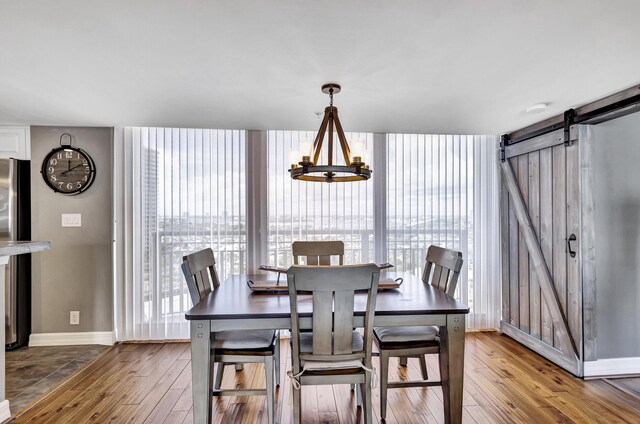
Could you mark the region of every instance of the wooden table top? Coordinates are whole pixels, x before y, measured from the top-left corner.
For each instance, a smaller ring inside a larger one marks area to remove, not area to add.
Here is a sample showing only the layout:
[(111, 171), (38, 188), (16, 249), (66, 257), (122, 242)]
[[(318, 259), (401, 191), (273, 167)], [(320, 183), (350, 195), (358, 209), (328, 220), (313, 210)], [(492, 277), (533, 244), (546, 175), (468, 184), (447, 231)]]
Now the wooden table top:
[[(253, 293), (247, 285), (247, 280), (259, 281), (276, 280), (276, 276), (272, 274), (261, 274), (249, 275), (242, 274), (231, 276), (206, 298), (187, 312), (185, 316), (187, 320), (241, 319), (252, 318), (290, 318), (290, 306), (288, 294), (262, 293)], [(402, 277), (404, 281), (400, 288), (379, 291), (376, 306), (376, 315), (452, 314), (466, 314), (470, 311), (467, 306), (443, 293), (429, 284), (423, 283), (420, 278), (408, 273), (382, 272), (380, 278), (389, 277), (393, 278)], [(312, 308), (311, 296), (300, 296), (299, 313), (303, 316), (311, 316)], [(354, 306), (357, 315), (364, 315), (366, 307), (366, 294), (356, 294)], [(280, 284), (286, 284), (286, 276), (282, 275)]]

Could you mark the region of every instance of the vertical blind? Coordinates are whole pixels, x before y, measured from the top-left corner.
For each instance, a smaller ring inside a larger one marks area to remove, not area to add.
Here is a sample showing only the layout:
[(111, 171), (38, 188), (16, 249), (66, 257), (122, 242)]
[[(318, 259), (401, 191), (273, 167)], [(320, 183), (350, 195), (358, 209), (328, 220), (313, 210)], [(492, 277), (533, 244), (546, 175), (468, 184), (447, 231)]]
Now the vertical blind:
[(188, 338), (189, 330), (184, 314), (192, 305), (180, 267), (184, 255), (209, 247), (214, 250), (219, 274), (222, 279), (231, 274), (244, 272), (246, 268), (247, 234), (246, 226), (245, 131), (159, 128), (119, 128), (115, 147), (116, 164), (121, 163), (124, 169), (115, 183), (116, 191), (125, 194), (120, 204), (116, 195), (117, 245), (122, 249), (116, 249), (116, 275), (122, 279), (116, 299), (117, 308), (116, 317), (126, 317), (118, 326), (118, 340)]
[(386, 150), (387, 160), (387, 230), (386, 250), (388, 262), (393, 263), (398, 271), (406, 271), (420, 276), (429, 245), (435, 245), (463, 252), (464, 265), (458, 283), (456, 297), (469, 306), (472, 312), (467, 317), (469, 328), (496, 328), (499, 322), (498, 263), (498, 208), (497, 136), (388, 134)]
[[(298, 150), (299, 144), (305, 141), (313, 141), (316, 133), (308, 131), (268, 131), (268, 189), (269, 193), (268, 216), (268, 260), (270, 264), (286, 267), (292, 264), (291, 243), (297, 240), (342, 240), (345, 244), (345, 263), (366, 263), (374, 260), (373, 189), (375, 176), (364, 182), (335, 183), (329, 184), (291, 180), (288, 170), (291, 164), (289, 154), (292, 150)], [(361, 141), (370, 153), (369, 163), (372, 163), (373, 141), (373, 133), (344, 133), (349, 142)], [(334, 143), (333, 163), (344, 164), (342, 153), (338, 147), (339, 143)], [(327, 164), (327, 146), (325, 142), (320, 161)]]
[[(500, 315), (500, 300), (497, 136), (392, 134), (346, 133), (347, 139), (363, 141), (370, 155), (367, 162), (373, 163), (373, 153), (377, 156), (372, 179), (364, 182), (327, 184), (295, 181), (289, 177), (290, 154), (302, 141), (313, 140), (316, 132), (294, 131), (267, 131), (266, 174), (268, 197), (247, 192), (247, 148), (246, 131), (160, 128), (117, 128), (114, 156), (114, 235), (115, 315), (118, 340), (172, 339), (189, 337), (188, 324), (183, 315), (192, 305), (180, 267), (184, 255), (210, 246), (214, 251), (221, 280), (231, 274), (247, 272), (247, 247), (259, 243), (265, 248), (257, 261), (284, 267), (291, 265), (291, 243), (296, 240), (343, 240), (345, 244), (345, 263), (390, 262), (399, 270), (421, 275), (428, 246), (433, 244), (461, 251), (465, 262), (458, 285), (457, 297), (472, 309), (466, 320), (469, 328), (497, 328)], [(247, 204), (248, 195), (267, 210), (267, 237), (248, 241)], [(336, 142), (334, 157), (342, 161)]]

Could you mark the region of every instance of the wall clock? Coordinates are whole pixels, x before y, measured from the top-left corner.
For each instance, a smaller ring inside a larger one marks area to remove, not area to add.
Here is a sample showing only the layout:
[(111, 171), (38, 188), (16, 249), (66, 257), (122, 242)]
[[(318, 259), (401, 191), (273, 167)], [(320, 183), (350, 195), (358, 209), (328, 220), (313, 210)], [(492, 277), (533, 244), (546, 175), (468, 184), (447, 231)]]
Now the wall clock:
[[(71, 135), (65, 132), (60, 138), (60, 147), (53, 149), (45, 158), (42, 164), (41, 173), (46, 183), (54, 192), (67, 195), (77, 195), (87, 190), (94, 181), (96, 170), (94, 161), (88, 153), (79, 148), (71, 146)], [(65, 135), (69, 137), (69, 144), (63, 144), (62, 140)]]

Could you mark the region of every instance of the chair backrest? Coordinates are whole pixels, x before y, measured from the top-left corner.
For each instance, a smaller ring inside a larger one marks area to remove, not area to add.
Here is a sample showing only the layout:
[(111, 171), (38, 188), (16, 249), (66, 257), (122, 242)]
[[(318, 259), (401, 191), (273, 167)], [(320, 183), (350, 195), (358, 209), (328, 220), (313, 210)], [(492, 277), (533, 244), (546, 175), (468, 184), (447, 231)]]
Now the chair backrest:
[(422, 279), (425, 283), (429, 283), (440, 290), (453, 297), (463, 262), (462, 253), (453, 250), (431, 245), (428, 249), (425, 266)]
[(193, 305), (197, 304), (220, 285), (219, 278), (215, 266), (215, 259), (212, 249), (208, 248), (185, 256), (183, 258), (182, 270), (192, 299)]
[(331, 265), (331, 256), (338, 256), (339, 265), (343, 265), (344, 253), (344, 243), (341, 241), (296, 241), (292, 243), (292, 249), (294, 265), (299, 265), (299, 258), (305, 256), (306, 258), (306, 265)]
[[(378, 266), (374, 264), (345, 266), (301, 266), (293, 265), (287, 272), (291, 314), (292, 351), (294, 372), (299, 372), (300, 360), (311, 360), (332, 362), (363, 358), (366, 366), (371, 367), (371, 356), (374, 314), (380, 271)], [(312, 353), (300, 353), (300, 317), (298, 313), (298, 292), (311, 293), (313, 309), (312, 316)], [(362, 351), (354, 352), (352, 346), (354, 322), (354, 295), (356, 290), (368, 291), (364, 328), (364, 345)]]

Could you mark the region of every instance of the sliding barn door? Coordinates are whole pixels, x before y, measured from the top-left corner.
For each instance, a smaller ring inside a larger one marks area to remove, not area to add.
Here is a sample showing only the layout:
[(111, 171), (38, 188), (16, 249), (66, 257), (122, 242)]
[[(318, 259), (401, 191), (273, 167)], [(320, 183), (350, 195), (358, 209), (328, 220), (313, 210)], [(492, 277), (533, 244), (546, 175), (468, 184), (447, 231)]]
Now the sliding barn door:
[(579, 248), (581, 229), (580, 204), (580, 143), (576, 136), (569, 146), (564, 144), (564, 135), (561, 129), (505, 148), (506, 161), (501, 162), (501, 203), (502, 313), (501, 330), (508, 335), (577, 376), (582, 374), (582, 306), (580, 253)]

